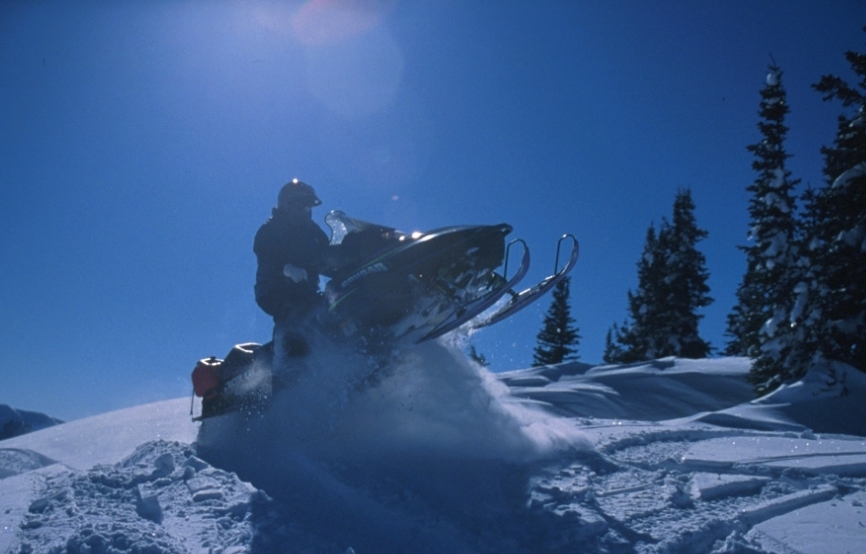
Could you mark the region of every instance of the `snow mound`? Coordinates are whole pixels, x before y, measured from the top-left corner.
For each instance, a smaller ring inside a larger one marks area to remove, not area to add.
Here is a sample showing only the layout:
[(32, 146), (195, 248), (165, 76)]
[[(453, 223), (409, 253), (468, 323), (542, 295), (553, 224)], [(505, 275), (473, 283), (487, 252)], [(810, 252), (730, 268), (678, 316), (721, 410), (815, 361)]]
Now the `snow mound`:
[[(750, 401), (754, 396), (752, 388), (745, 378), (751, 364), (747, 358), (729, 358), (717, 360), (690, 360), (665, 358), (653, 361), (624, 365), (587, 368), (582, 364), (567, 364), (501, 374), (500, 379), (511, 387), (514, 395), (534, 402), (555, 414), (570, 417), (658, 421), (690, 416), (702, 411), (716, 411)], [(533, 382), (543, 376), (547, 381)]]
[(839, 433), (866, 437), (866, 375), (849, 365), (835, 362), (829, 364), (816, 366), (797, 382), (784, 385), (766, 396), (725, 409), (696, 415), (692, 420), (726, 427), (761, 430), (793, 431), (798, 433), (809, 431), (820, 433)]
[(846, 364), (835, 362), (829, 364), (817, 366), (810, 371), (798, 382), (788, 385), (784, 385), (772, 393), (754, 402), (755, 406), (761, 407), (769, 411), (774, 410), (782, 416), (803, 425), (815, 432), (851, 434), (866, 437), (866, 374)]
[(214, 468), (195, 456), (189, 445), (159, 441), (142, 444), (131, 456), (114, 465), (98, 465), (85, 472), (67, 469), (46, 474), (19, 525), (20, 532), (9, 552), (35, 552), (81, 554), (97, 552), (167, 554), (214, 551), (239, 553), (248, 551), (257, 525), (261, 524), (258, 508), (266, 509), (270, 501), (266, 495), (238, 479), (236, 475)]
[(0, 450), (0, 479), (4, 479), (11, 476), (16, 475), (54, 464), (57, 462), (32, 450), (11, 448), (4, 448)]
[(766, 431), (839, 433), (866, 437), (866, 375), (848, 365), (836, 362), (815, 367), (801, 380), (783, 386), (764, 397), (755, 400), (753, 388), (746, 378), (751, 366), (749, 358), (729, 358), (697, 360), (668, 358), (626, 365), (587, 367), (583, 364), (565, 364), (510, 372), (499, 375), (499, 379), (511, 388), (512, 395), (556, 415), (582, 418), (588, 422), (594, 419), (619, 419), (629, 421), (655, 421), (703, 423), (720, 427)]

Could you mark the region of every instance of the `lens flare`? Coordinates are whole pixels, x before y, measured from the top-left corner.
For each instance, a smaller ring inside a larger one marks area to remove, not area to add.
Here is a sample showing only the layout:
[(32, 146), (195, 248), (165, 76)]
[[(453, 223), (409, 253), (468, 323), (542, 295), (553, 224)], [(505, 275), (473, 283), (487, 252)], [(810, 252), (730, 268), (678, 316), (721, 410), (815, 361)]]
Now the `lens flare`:
[(337, 44), (360, 35), (376, 27), (387, 13), (391, 11), (396, 2), (392, 0), (309, 0), (298, 9), (292, 18), (292, 29), (296, 40), (308, 46), (325, 46)]

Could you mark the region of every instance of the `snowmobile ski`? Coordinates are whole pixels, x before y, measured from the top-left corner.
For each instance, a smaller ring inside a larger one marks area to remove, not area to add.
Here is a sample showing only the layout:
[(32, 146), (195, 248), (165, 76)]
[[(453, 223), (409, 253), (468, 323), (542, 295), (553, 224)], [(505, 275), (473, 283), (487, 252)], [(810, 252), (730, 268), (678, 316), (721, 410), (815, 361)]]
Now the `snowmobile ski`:
[[(510, 290), (511, 297), (509, 301), (487, 317), (472, 324), (473, 329), (482, 328), (499, 322), (511, 316), (540, 298), (566, 276), (576, 264), (579, 254), (579, 244), (576, 238), (570, 234), (565, 234), (558, 240), (554, 273), (533, 286), (518, 293)], [(562, 269), (558, 269), (560, 252), (562, 241), (570, 238), (572, 242), (572, 249), (568, 260)]]

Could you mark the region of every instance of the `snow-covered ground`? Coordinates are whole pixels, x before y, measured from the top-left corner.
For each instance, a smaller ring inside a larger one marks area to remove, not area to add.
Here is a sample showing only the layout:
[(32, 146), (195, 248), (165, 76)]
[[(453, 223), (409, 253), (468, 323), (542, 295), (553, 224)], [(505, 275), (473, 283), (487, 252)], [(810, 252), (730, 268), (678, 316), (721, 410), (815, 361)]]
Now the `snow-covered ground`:
[(749, 360), (736, 358), (705, 360), (664, 359), (642, 364), (591, 368), (579, 363), (492, 375), (467, 361), (458, 347), (436, 342), (405, 352), (389, 373), (370, 380), (370, 368), (355, 357), (328, 350), (309, 361), (290, 390), (277, 398), (265, 416), (232, 415), (193, 424), (189, 398), (160, 402), (67, 423), (0, 442), (0, 553), (316, 553), (551, 552), (777, 554), (864, 552), (866, 544), (866, 376), (842, 365), (810, 374), (802, 381), (755, 402), (744, 378)]

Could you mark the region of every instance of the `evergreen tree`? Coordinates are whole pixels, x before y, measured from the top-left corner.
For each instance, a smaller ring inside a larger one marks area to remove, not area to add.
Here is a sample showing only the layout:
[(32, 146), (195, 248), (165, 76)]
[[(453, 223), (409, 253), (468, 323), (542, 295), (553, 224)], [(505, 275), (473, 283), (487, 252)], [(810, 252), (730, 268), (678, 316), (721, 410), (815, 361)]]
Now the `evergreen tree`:
[(845, 362), (866, 372), (866, 94), (866, 55), (848, 51), (845, 56), (859, 80), (860, 91), (850, 86), (839, 77), (826, 75), (813, 88), (822, 93), (825, 101), (834, 99), (840, 101), (845, 108), (853, 108), (853, 116), (839, 115), (837, 133), (833, 146), (821, 148), (825, 161), (824, 172), (828, 184), (816, 194), (809, 207), (813, 224), (811, 242), (818, 247), (812, 250), (813, 267), (822, 269), (817, 281), (818, 307), (823, 315), (818, 352), (825, 358)]
[(667, 257), (664, 262), (665, 270), (664, 283), (667, 294), (663, 311), (668, 330), (667, 343), (672, 351), (669, 355), (694, 359), (707, 357), (712, 349), (709, 343), (699, 336), (699, 323), (703, 316), (697, 313), (697, 309), (708, 306), (713, 300), (709, 295), (709, 289), (707, 282), (709, 276), (704, 255), (696, 248), (697, 243), (707, 237), (708, 232), (698, 227), (694, 213), (695, 207), (690, 191), (686, 189), (677, 193), (674, 204), (672, 225), (665, 227), (660, 235), (660, 247)]
[(852, 115), (839, 115), (838, 128), (833, 146), (822, 148), (826, 185), (818, 190), (808, 190), (805, 194), (804, 238), (798, 267), (802, 274), (792, 289), (797, 298), (787, 322), (790, 331), (775, 352), (764, 352), (755, 365), (759, 369), (769, 367), (774, 355), (782, 360), (775, 367), (779, 372), (766, 371), (756, 383), (759, 392), (768, 392), (784, 382), (801, 378), (814, 364), (834, 360), (844, 362), (866, 372), (866, 93), (866, 55), (847, 51), (846, 57), (860, 81), (858, 90), (836, 76), (826, 75), (813, 87), (824, 95), (824, 100), (839, 100), (845, 108), (852, 108)]
[(537, 335), (538, 343), (534, 350), (533, 361), (534, 366), (555, 364), (578, 359), (577, 346), (581, 337), (577, 329), (574, 325), (575, 321), (571, 315), (570, 300), (570, 277), (565, 277), (555, 285), (553, 292), (553, 300), (544, 318), (542, 330)]
[(613, 340), (606, 342), (605, 361), (609, 363), (628, 363), (672, 356), (691, 358), (704, 358), (711, 352), (710, 344), (699, 337), (698, 326), (701, 316), (695, 311), (712, 303), (706, 282), (708, 278), (704, 256), (696, 248), (696, 244), (708, 234), (697, 227), (690, 190), (677, 192), (674, 204), (672, 223), (665, 220), (657, 234), (652, 224), (648, 230), (643, 254), (638, 264), (638, 289), (628, 293), (630, 318), (620, 327), (615, 325), (611, 332), (615, 336), (616, 346)]
[[(795, 264), (798, 259), (796, 209), (792, 190), (800, 181), (791, 179), (791, 172), (786, 169), (785, 162), (789, 157), (783, 146), (788, 129), (783, 122), (789, 110), (781, 80), (782, 72), (774, 63), (769, 68), (765, 86), (761, 91), (759, 130), (763, 140), (746, 148), (756, 156), (751, 166), (757, 173), (757, 179), (746, 189), (752, 193), (749, 205), (750, 225), (748, 237), (752, 245), (738, 247), (746, 253), (747, 268), (737, 292), (737, 304), (728, 316), (726, 335), (731, 337), (724, 352), (728, 355), (748, 356), (755, 359), (760, 358), (762, 345), (783, 340), (783, 335), (790, 326), (786, 324), (793, 302), (791, 291), (796, 283), (797, 275)], [(774, 374), (782, 357), (771, 355), (772, 361), (764, 369)]]
[(622, 346), (618, 342), (613, 339), (615, 333), (618, 338), (621, 333), (618, 326), (614, 323), (612, 328), (608, 330), (605, 340), (605, 349), (603, 355), (603, 361), (608, 364), (624, 363), (625, 352)]
[[(843, 361), (866, 371), (866, 96), (836, 76), (826, 75), (813, 87), (824, 95), (824, 100), (840, 100), (844, 108), (854, 107), (853, 116), (839, 115), (838, 128), (833, 146), (822, 148), (826, 186), (808, 196), (807, 209), (809, 216), (809, 245), (810, 279), (807, 286), (809, 316), (820, 311), (820, 325), (813, 326), (818, 354), (823, 358)], [(866, 55), (848, 51), (845, 56), (860, 79), (859, 88), (866, 90)]]
[(630, 320), (626, 320), (621, 327), (615, 325), (608, 335), (614, 334), (615, 342), (611, 341), (606, 346), (604, 361), (608, 363), (630, 363), (652, 359), (659, 346), (655, 330), (660, 321), (660, 312), (665, 294), (663, 281), (665, 270), (663, 264), (665, 257), (660, 250), (659, 240), (656, 235), (655, 227), (651, 224), (647, 231), (643, 253), (637, 264), (638, 272), (638, 286), (635, 292), (627, 291)]

